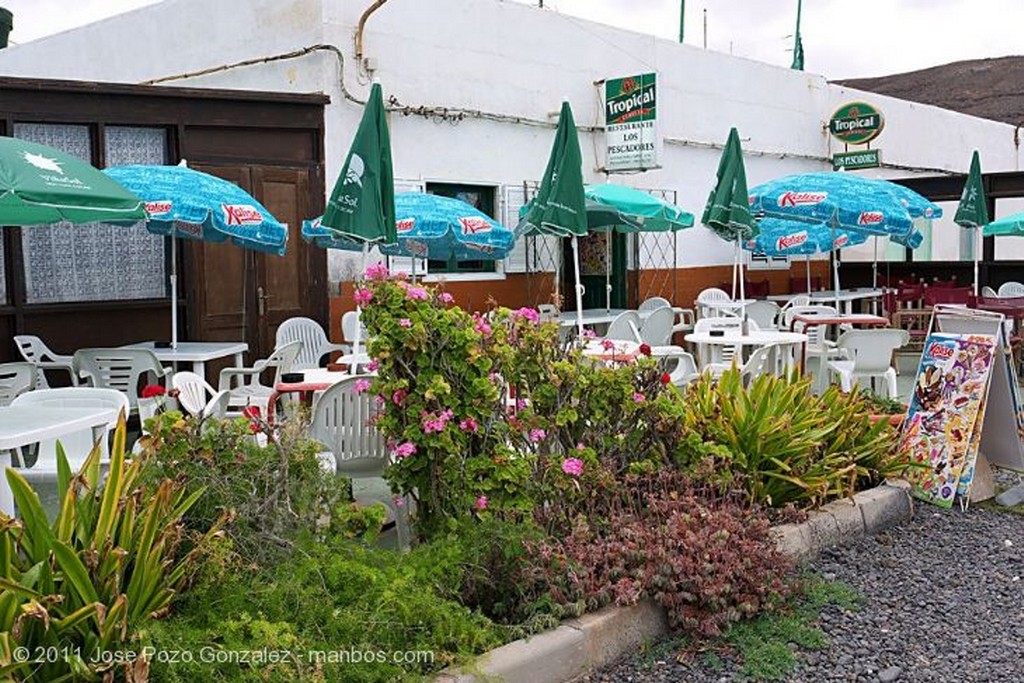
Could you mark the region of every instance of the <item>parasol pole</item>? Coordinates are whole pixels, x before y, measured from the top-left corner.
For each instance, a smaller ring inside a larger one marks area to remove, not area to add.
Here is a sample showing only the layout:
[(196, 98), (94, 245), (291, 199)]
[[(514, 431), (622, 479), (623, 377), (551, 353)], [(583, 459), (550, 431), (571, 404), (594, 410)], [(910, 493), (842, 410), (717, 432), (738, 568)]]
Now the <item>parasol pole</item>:
[(832, 261), (833, 279), (834, 294), (835, 300), (835, 306), (838, 313), (840, 307), (839, 296), (839, 268), (838, 251), (835, 247), (835, 241), (836, 237), (835, 232), (835, 228), (833, 225), (832, 230), (832, 249), (830, 253)]
[(873, 273), (872, 288), (877, 290), (878, 284), (877, 280), (878, 278), (878, 236), (874, 236), (873, 241), (874, 252), (873, 259)]
[(612, 285), (610, 280), (612, 260), (612, 234), (610, 231), (605, 233), (606, 249), (606, 312), (610, 314), (611, 308)]
[(979, 257), (981, 246), (982, 227), (980, 225), (975, 227), (973, 257), (974, 255), (974, 294), (977, 299), (979, 293)]
[(583, 312), (582, 297), (584, 292), (584, 288), (580, 280), (580, 262), (579, 253), (578, 236), (573, 234), (571, 241), (573, 252), (573, 261), (576, 299), (577, 329), (579, 337), (583, 338)]
[(737, 265), (739, 276), (739, 297), (742, 302), (740, 311), (741, 313), (741, 320), (746, 321), (745, 293), (745, 289), (742, 262), (742, 249), (740, 245), (740, 238), (738, 238), (736, 243), (737, 249)]
[(169, 277), (172, 310), (171, 313), (171, 347), (176, 350), (178, 345), (178, 313), (177, 290), (177, 261), (176, 252), (177, 252), (175, 239), (176, 223), (172, 223), (172, 227), (170, 236), (171, 248), (171, 273)]
[(805, 257), (806, 288), (806, 292), (809, 297), (811, 290), (811, 279), (810, 254), (806, 254)]
[[(361, 306), (357, 304), (356, 311), (357, 315), (356, 320), (356, 327), (353, 345), (353, 361), (349, 368), (350, 374), (353, 374), (357, 366), (360, 350), (361, 332), (362, 327), (361, 322)], [(361, 259), (361, 267), (359, 276), (356, 280), (356, 287), (365, 275), (369, 249), (369, 242), (364, 241)]]

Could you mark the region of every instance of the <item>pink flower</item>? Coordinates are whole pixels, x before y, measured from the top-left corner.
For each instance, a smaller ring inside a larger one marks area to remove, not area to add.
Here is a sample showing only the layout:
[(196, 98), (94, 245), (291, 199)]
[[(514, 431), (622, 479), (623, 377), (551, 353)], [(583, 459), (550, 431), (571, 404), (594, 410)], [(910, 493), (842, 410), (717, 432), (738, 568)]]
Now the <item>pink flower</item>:
[(563, 472), (572, 476), (577, 477), (582, 475), (584, 466), (583, 461), (577, 458), (568, 458), (563, 461), (562, 466)]
[(362, 378), (356, 381), (353, 388), (356, 394), (360, 394), (365, 392), (369, 389), (371, 384), (370, 380)]
[(403, 404), (406, 397), (408, 393), (403, 389), (399, 389), (393, 392), (391, 400), (394, 405), (399, 406)]
[(387, 266), (382, 263), (375, 263), (368, 266), (365, 272), (366, 278), (371, 281), (384, 280), (389, 277), (389, 272)]
[(462, 431), (467, 432), (476, 433), (478, 430), (478, 425), (474, 418), (470, 417), (467, 417), (460, 422), (459, 427)]
[(394, 455), (400, 459), (403, 459), (416, 453), (417, 451), (416, 445), (407, 441), (400, 444), (394, 448)]
[(396, 507), (400, 507), (404, 506), (405, 503), (403, 498), (399, 496), (393, 496), (393, 503)]
[(539, 322), (539, 312), (535, 309), (527, 307), (523, 307), (517, 310), (514, 315), (528, 320), (535, 323)]
[(614, 349), (614, 342), (610, 340), (606, 339), (601, 342), (602, 348), (607, 351), (610, 351)]
[(392, 275), (394, 279), (400, 281), (404, 281), (409, 279), (409, 274), (404, 271), (400, 271)]
[(530, 441), (535, 442), (533, 443), (539, 442), (545, 439), (547, 435), (545, 429), (535, 428), (530, 430), (529, 437)]
[(576, 443), (576, 450), (582, 451), (585, 449), (585, 445), (581, 442)]
[(447, 409), (436, 414), (423, 413), (422, 429), (424, 433), (429, 434), (443, 431), (453, 416), (452, 409)]
[(375, 359), (366, 364), (366, 370), (370, 372), (376, 372), (379, 367), (379, 361)]
[(516, 399), (515, 405), (517, 409), (521, 410), (525, 408), (527, 404), (525, 399)]
[(425, 288), (416, 286), (417, 287), (408, 287), (406, 290), (406, 295), (409, 300), (415, 300), (426, 301), (428, 298), (428, 293)]
[(376, 394), (374, 398), (375, 402), (378, 407), (383, 407), (386, 403), (386, 397), (380, 394)]
[(441, 292), (438, 297), (441, 302), (446, 304), (450, 304), (454, 302), (454, 298), (453, 295), (447, 292)]
[(407, 318), (401, 318), (398, 323), (400, 327), (405, 328), (411, 328), (412, 324), (411, 320)]
[(486, 509), (488, 505), (488, 499), (486, 495), (481, 495), (477, 497), (475, 502), (474, 507), (477, 511), (482, 511)]
[(475, 313), (473, 317), (476, 322), (474, 329), (475, 331), (485, 337), (489, 337), (492, 333), (492, 329), (487, 320), (478, 313)]
[(354, 303), (358, 306), (365, 306), (369, 304), (373, 297), (373, 293), (371, 290), (364, 288), (360, 288), (355, 291), (353, 298)]
[(584, 339), (594, 339), (598, 336), (594, 330), (588, 328), (583, 330), (583, 335), (582, 335)]
[(636, 403), (643, 403), (646, 399), (645, 395), (641, 392), (633, 392), (633, 401)]

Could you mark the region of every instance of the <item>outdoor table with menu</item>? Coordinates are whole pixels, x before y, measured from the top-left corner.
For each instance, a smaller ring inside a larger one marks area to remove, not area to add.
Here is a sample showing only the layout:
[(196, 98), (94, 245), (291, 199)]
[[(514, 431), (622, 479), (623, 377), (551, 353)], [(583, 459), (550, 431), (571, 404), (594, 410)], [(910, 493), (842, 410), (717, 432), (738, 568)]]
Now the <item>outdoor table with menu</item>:
[(722, 329), (723, 335), (713, 335), (708, 332), (693, 332), (684, 337), (686, 342), (694, 344), (697, 348), (700, 367), (706, 366), (710, 360), (710, 347), (717, 345), (724, 346), (743, 346), (758, 347), (772, 345), (777, 345), (781, 354), (780, 361), (787, 371), (802, 367), (805, 346), (808, 338), (804, 333), (766, 330), (750, 331), (744, 335), (739, 328)]
[[(4, 472), (11, 467), (19, 449), (25, 446), (65, 436), (88, 429), (92, 430), (94, 441), (102, 438), (108, 425), (119, 417), (117, 409), (108, 407), (68, 407), (9, 406), (0, 408), (0, 469)], [(0, 510), (10, 516), (14, 515), (14, 501), (5, 475), (0, 480)]]

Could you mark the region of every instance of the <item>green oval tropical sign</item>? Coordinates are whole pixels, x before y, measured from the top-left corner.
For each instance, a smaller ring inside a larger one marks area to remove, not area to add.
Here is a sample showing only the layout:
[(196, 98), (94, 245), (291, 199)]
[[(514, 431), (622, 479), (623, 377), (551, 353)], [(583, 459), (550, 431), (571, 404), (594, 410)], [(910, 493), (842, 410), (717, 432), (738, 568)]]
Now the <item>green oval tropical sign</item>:
[(877, 137), (884, 127), (884, 119), (880, 110), (865, 102), (852, 102), (842, 106), (833, 113), (829, 123), (830, 132), (837, 139), (846, 144), (864, 144)]

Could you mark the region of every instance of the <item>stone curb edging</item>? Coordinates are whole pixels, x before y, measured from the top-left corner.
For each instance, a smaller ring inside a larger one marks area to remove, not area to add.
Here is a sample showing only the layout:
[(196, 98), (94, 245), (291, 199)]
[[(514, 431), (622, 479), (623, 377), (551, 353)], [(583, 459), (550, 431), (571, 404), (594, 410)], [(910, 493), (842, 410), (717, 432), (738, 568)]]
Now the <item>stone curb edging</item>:
[[(627, 608), (612, 606), (563, 623), (555, 629), (512, 642), (481, 655), (469, 668), (442, 671), (433, 680), (437, 683), (565, 683), (612, 662), (648, 641), (667, 634), (669, 630), (666, 612), (648, 599)], [(773, 528), (779, 551), (798, 561), (810, 560), (823, 549), (877, 533), (910, 519), (914, 513), (909, 484), (902, 481), (890, 481), (875, 488), (855, 494), (852, 500), (834, 501), (811, 513), (804, 523), (781, 525)]]

